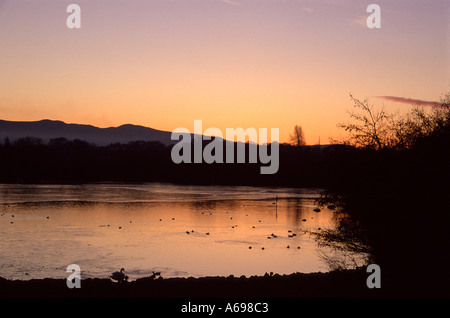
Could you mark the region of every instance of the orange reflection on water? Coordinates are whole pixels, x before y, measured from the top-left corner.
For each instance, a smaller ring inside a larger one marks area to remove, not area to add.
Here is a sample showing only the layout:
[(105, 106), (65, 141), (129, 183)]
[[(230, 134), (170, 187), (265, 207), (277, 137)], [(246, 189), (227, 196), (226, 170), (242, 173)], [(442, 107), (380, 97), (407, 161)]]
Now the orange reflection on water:
[[(2, 266), (7, 278), (21, 278), (66, 277), (65, 268), (72, 263), (80, 265), (84, 277), (107, 277), (111, 272), (124, 267), (131, 279), (149, 275), (154, 271), (159, 271), (163, 277), (194, 276), (262, 275), (266, 272), (285, 274), (296, 272), (328, 271), (327, 267), (317, 253), (317, 244), (307, 231), (336, 227), (337, 221), (332, 211), (325, 209), (318, 213), (313, 211), (315, 207), (313, 198), (280, 198), (277, 203), (272, 199), (189, 200), (182, 202), (105, 202), (72, 200), (17, 203), (8, 204), (7, 212), (0, 219), (0, 239), (8, 244), (1, 246)], [(9, 222), (14, 213), (14, 224)]]

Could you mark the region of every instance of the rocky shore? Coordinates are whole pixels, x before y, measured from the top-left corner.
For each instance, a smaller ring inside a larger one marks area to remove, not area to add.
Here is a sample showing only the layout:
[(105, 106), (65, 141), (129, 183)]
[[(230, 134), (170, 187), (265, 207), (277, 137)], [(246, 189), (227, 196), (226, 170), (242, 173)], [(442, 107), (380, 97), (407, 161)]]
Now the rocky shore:
[(81, 288), (68, 289), (65, 279), (49, 279), (11, 280), (0, 278), (0, 298), (78, 298), (167, 298), (256, 298), (317, 298), (370, 297), (385, 296), (382, 289), (369, 289), (366, 284), (367, 274), (362, 270), (348, 270), (336, 272), (303, 274), (297, 273), (286, 275), (270, 275), (246, 277), (232, 277), (172, 278), (142, 278), (121, 284), (114, 282), (109, 279), (89, 278), (81, 280)]

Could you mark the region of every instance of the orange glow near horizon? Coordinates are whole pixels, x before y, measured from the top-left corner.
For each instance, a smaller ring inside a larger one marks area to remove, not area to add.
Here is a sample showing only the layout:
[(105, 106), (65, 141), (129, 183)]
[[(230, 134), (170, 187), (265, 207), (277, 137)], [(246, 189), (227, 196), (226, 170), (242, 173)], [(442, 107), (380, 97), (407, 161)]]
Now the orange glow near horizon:
[[(326, 143), (344, 133), (335, 126), (349, 118), (346, 112), (352, 108), (349, 92), (357, 98), (379, 96), (398, 96), (436, 101), (449, 87), (448, 14), (449, 5), (445, 3), (413, 2), (408, 7), (389, 1), (378, 1), (383, 13), (381, 30), (370, 30), (361, 23), (367, 15), (366, 4), (356, 1), (279, 1), (236, 0), (237, 5), (219, 1), (137, 1), (125, 6), (119, 1), (77, 1), (82, 9), (82, 29), (70, 30), (65, 25), (67, 1), (38, 1), (7, 1), (0, 3), (0, 35), (2, 51), (0, 58), (0, 119), (22, 121), (48, 119), (105, 127), (133, 124), (169, 131), (182, 126), (193, 132), (194, 119), (202, 119), (204, 128), (215, 127), (225, 132), (226, 128), (280, 128), (280, 142), (286, 142), (295, 125), (302, 125), (308, 144)], [(408, 105), (373, 99), (374, 104), (383, 104), (393, 110), (408, 109)]]

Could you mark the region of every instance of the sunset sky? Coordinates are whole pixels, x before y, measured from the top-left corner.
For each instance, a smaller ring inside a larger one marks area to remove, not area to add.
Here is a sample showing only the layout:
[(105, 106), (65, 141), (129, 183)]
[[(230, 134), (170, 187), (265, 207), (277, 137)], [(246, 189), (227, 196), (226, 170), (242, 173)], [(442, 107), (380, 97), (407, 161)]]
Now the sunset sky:
[[(450, 2), (445, 0), (354, 1), (342, 0), (303, 1), (299, 0), (72, 0), (0, 0), (0, 119), (24, 121), (47, 119), (106, 127), (129, 123), (170, 131), (178, 127), (185, 127), (193, 131), (194, 120), (203, 119), (203, 128), (216, 127), (224, 131), (228, 127), (280, 128), (280, 141), (286, 141), (294, 126), (302, 125), (308, 144), (327, 143), (329, 138), (344, 135), (335, 125), (349, 118), (346, 112), (352, 108), (349, 92), (358, 98), (370, 98), (375, 105), (383, 105), (390, 110), (408, 110), (411, 102), (402, 103), (403, 98), (425, 101), (438, 101), (443, 93), (450, 91)], [(381, 8), (381, 29), (370, 29), (366, 26), (367, 6), (376, 2)], [(66, 8), (71, 2), (81, 6), (81, 29), (68, 29)], [(389, 96), (401, 98), (380, 98), (376, 96)]]

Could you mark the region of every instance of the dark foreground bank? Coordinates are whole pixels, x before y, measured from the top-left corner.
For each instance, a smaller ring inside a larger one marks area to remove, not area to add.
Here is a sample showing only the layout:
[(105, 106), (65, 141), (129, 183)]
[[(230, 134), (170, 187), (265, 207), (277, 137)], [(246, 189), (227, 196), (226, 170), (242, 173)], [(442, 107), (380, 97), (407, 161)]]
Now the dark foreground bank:
[(133, 313), (146, 316), (167, 317), (184, 316), (188, 313), (203, 316), (228, 316), (238, 313), (251, 313), (269, 317), (276, 316), (319, 314), (323, 316), (334, 315), (338, 312), (343, 312), (347, 316), (358, 315), (369, 312), (373, 315), (399, 311), (403, 314), (408, 310), (415, 313), (424, 310), (429, 314), (431, 309), (438, 313), (448, 307), (448, 298), (443, 297), (433, 298), (433, 291), (419, 290), (397, 291), (383, 287), (383, 282), (380, 289), (369, 289), (366, 284), (368, 274), (363, 270), (348, 270), (339, 272), (264, 276), (244, 277), (219, 277), (155, 279), (143, 278), (124, 284), (118, 284), (106, 279), (82, 279), (80, 289), (68, 289), (65, 279), (44, 279), (24, 281), (11, 281), (0, 278), (0, 305), (4, 308), (14, 308), (15, 312), (22, 311), (36, 313), (42, 311), (43, 313), (56, 312), (60, 314), (70, 312), (88, 313), (92, 315), (97, 312), (104, 317), (110, 314), (116, 316), (123, 314), (129, 316)]
[(332, 298), (336, 297), (340, 298), (349, 297), (355, 298), (388, 297), (392, 296), (405, 297), (409, 295), (393, 295), (390, 290), (381, 289), (371, 289), (367, 287), (366, 281), (369, 274), (362, 270), (348, 270), (338, 272), (305, 274), (297, 273), (289, 275), (272, 275), (245, 277), (232, 277), (176, 278), (163, 279), (143, 278), (122, 284), (115, 283), (109, 279), (88, 278), (81, 281), (81, 288), (68, 289), (65, 279), (34, 279), (25, 281), (0, 279), (0, 298), (117, 298), (246, 298)]

